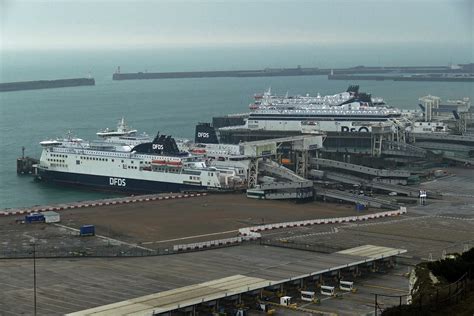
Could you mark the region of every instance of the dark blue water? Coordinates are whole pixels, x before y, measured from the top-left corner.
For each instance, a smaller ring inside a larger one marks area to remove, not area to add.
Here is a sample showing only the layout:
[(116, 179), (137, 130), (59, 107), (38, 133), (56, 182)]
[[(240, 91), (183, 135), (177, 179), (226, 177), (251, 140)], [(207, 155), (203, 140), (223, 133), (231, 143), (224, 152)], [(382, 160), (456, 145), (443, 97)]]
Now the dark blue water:
[[(70, 129), (77, 138), (93, 139), (97, 131), (106, 127), (114, 127), (118, 119), (125, 117), (130, 126), (153, 135), (158, 131), (178, 137), (192, 138), (195, 124), (202, 121), (210, 121), (213, 116), (246, 111), (254, 93), (262, 91), (271, 86), (274, 92), (295, 94), (300, 93), (323, 94), (336, 93), (346, 89), (349, 84), (360, 84), (362, 90), (385, 98), (388, 103), (406, 109), (416, 108), (418, 98), (431, 93), (446, 99), (466, 96), (474, 98), (473, 83), (459, 83), (367, 81), (356, 82), (330, 81), (323, 77), (222, 78), (127, 81), (117, 82), (110, 79), (117, 65), (121, 65), (123, 72), (147, 71), (169, 71), (223, 69), (246, 69), (272, 67), (317, 66), (322, 67), (364, 65), (376, 65), (380, 62), (390, 65), (447, 64), (450, 60), (451, 50), (423, 58), (423, 54), (414, 56), (398, 55), (404, 51), (379, 50), (366, 55), (362, 49), (351, 53), (337, 49), (321, 48), (320, 52), (307, 47), (299, 49), (282, 47), (269, 50), (265, 48), (185, 49), (146, 51), (72, 52), (6, 53), (1, 54), (1, 82), (27, 80), (84, 77), (90, 72), (96, 80), (96, 86), (0, 93), (0, 143), (2, 150), (0, 157), (0, 208), (27, 206), (81, 200), (111, 196), (111, 194), (50, 186), (33, 182), (32, 177), (20, 177), (16, 175), (16, 158), (21, 155), (21, 147), (25, 145), (27, 156), (39, 157), (41, 149), (38, 143), (42, 140), (62, 136)], [(460, 59), (468, 57), (461, 54)]]

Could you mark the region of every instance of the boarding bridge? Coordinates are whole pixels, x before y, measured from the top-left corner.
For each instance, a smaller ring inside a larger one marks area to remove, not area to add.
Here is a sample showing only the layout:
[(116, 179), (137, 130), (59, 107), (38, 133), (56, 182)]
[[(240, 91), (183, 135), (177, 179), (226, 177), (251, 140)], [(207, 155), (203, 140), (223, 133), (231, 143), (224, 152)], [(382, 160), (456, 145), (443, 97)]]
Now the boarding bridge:
[(474, 135), (458, 135), (438, 133), (412, 133), (410, 134), (411, 138), (415, 140), (415, 144), (417, 140), (429, 141), (433, 141), (455, 143), (461, 143), (467, 145), (474, 145)]
[(474, 151), (474, 144), (470, 145), (472, 146), (459, 144), (442, 143), (436, 142), (423, 141), (421, 142), (417, 142), (417, 146), (434, 151), (445, 151), (454, 152), (463, 152), (467, 153), (470, 151)]
[(427, 150), (423, 148), (409, 144), (405, 143), (388, 141), (384, 141), (382, 148), (382, 153), (385, 155), (401, 156), (408, 157), (425, 158), (427, 154)]
[(277, 163), (270, 160), (261, 160), (258, 165), (258, 169), (260, 173), (264, 173), (273, 176), (286, 180), (287, 181), (278, 181), (259, 184), (254, 187), (247, 190), (247, 196), (250, 197), (262, 199), (305, 199), (313, 197), (313, 182), (298, 175), (289, 169), (282, 166)]
[(326, 198), (330, 198), (343, 201), (360, 204), (371, 207), (393, 209), (397, 209), (400, 207), (396, 203), (390, 200), (383, 199), (371, 197), (367, 197), (367, 196), (349, 193), (344, 191), (325, 189), (319, 189), (319, 187), (316, 191), (316, 195)]
[(259, 169), (260, 171), (286, 179), (290, 181), (299, 182), (312, 182), (298, 175), (291, 170), (275, 162), (268, 160), (264, 160), (259, 163)]
[[(344, 183), (346, 184), (359, 185), (388, 192), (394, 192), (405, 195), (411, 197), (419, 197), (419, 189), (400, 185), (390, 184), (374, 181), (369, 181), (365, 179), (350, 175), (329, 171), (324, 171), (324, 178), (335, 181)], [(440, 198), (441, 196), (438, 192), (427, 192), (428, 198)]]
[[(325, 135), (303, 135), (290, 137), (262, 140), (250, 142), (246, 142), (239, 144), (241, 154), (250, 157), (248, 180), (247, 196), (252, 198), (265, 199), (283, 199), (292, 198), (305, 199), (313, 196), (313, 183), (305, 178), (308, 169), (310, 152), (321, 149)], [(290, 144), (296, 156), (296, 173), (269, 159), (271, 157), (276, 157), (278, 149), (282, 144)], [(266, 174), (284, 180), (261, 184), (259, 184), (258, 177), (261, 174)]]
[(410, 176), (410, 172), (406, 170), (395, 170), (379, 169), (348, 163), (327, 159), (318, 158), (314, 158), (310, 160), (311, 165), (319, 167), (319, 166), (337, 169), (340, 169), (372, 176), (377, 177), (407, 178)]
[(455, 155), (449, 155), (445, 153), (443, 155), (444, 160), (445, 159), (450, 160), (456, 162), (470, 165), (474, 165), (474, 158), (470, 158), (462, 157)]

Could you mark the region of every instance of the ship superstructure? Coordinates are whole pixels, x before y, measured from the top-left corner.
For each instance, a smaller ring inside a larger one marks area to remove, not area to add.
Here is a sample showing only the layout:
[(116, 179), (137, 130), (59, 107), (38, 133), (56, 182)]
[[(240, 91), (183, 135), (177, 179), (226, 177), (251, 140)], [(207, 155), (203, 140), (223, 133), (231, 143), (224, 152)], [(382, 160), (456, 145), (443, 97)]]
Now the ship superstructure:
[(333, 95), (323, 96), (319, 95), (315, 96), (276, 96), (271, 94), (270, 90), (261, 95), (256, 95), (254, 103), (250, 105), (250, 111), (245, 126), (248, 130), (289, 131), (301, 131), (309, 126), (315, 131), (330, 132), (369, 132), (374, 124), (400, 118), (402, 114), (400, 110), (386, 105), (382, 98), (374, 98), (369, 94), (359, 92), (359, 86), (350, 86), (347, 91)]
[(158, 134), (151, 142), (142, 142), (134, 146), (120, 144), (112, 142), (88, 142), (81, 139), (69, 137), (57, 140), (49, 140), (41, 142), (43, 149), (37, 171), (37, 179), (66, 184), (86, 186), (104, 190), (133, 192), (168, 192), (191, 191), (218, 190), (232, 189), (242, 184), (242, 178), (227, 169), (222, 172), (214, 167), (209, 167), (204, 159), (180, 150), (172, 137)]

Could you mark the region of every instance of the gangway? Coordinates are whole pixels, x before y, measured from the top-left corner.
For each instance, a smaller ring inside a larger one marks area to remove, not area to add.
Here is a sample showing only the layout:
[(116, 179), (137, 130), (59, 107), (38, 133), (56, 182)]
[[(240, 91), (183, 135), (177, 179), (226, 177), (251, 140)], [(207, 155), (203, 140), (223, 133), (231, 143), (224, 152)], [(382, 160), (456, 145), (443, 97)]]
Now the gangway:
[(427, 154), (427, 150), (411, 144), (399, 142), (389, 141), (384, 141), (382, 148), (382, 153), (386, 155), (401, 156), (408, 157), (425, 158)]
[(472, 165), (474, 165), (474, 159), (470, 158), (458, 157), (460, 156), (453, 155), (449, 155), (443, 154), (443, 158), (448, 160), (452, 160), (453, 161), (462, 163)]
[[(419, 197), (419, 189), (411, 187), (381, 182), (377, 182), (376, 180), (372, 180), (372, 181), (355, 176), (346, 174), (329, 171), (325, 171), (324, 175), (326, 179), (353, 185), (358, 185), (370, 188), (381, 190), (388, 192), (395, 192), (411, 197)], [(439, 198), (442, 196), (438, 192), (430, 191), (427, 194), (429, 198)]]
[(291, 170), (277, 163), (270, 160), (264, 160), (259, 163), (259, 170), (266, 173), (273, 175), (275, 175), (288, 180), (290, 181), (299, 182), (311, 182), (306, 179), (298, 175)]
[(394, 201), (388, 200), (372, 197), (350, 193), (343, 191), (326, 189), (322, 189), (318, 188), (315, 195), (320, 196), (348, 202), (361, 204), (367, 206), (381, 208), (394, 209), (398, 209), (399, 207)]
[(473, 143), (470, 147), (469, 145), (457, 144), (441, 143), (437, 142), (421, 141), (423, 142), (417, 142), (417, 145), (423, 148), (435, 151), (440, 151), (459, 152), (463, 152), (467, 153), (474, 150), (474, 145)]
[(410, 172), (406, 170), (395, 170), (379, 169), (348, 163), (328, 159), (316, 158), (311, 159), (311, 164), (314, 166), (320, 166), (351, 171), (351, 172), (360, 173), (376, 177), (395, 178), (407, 178), (410, 176)]
[(474, 135), (458, 135), (439, 133), (411, 133), (410, 136), (415, 139), (415, 144), (417, 140), (426, 140), (443, 141), (453, 143), (461, 143), (466, 145), (470, 145), (474, 144)]
[(307, 199), (313, 197), (313, 182), (298, 175), (289, 169), (278, 164), (270, 160), (263, 160), (258, 163), (258, 168), (261, 173), (265, 173), (285, 180), (287, 181), (278, 181), (259, 184), (254, 187), (247, 190), (247, 197), (262, 199)]

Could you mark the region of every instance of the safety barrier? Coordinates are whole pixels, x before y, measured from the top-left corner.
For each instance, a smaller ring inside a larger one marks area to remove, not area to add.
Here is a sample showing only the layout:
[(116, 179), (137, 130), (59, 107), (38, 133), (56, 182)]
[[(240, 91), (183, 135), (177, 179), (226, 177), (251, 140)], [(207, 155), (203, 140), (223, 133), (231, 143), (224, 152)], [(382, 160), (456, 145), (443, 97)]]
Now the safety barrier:
[(166, 196), (160, 195), (149, 195), (137, 197), (129, 197), (114, 199), (110, 199), (95, 201), (79, 202), (75, 202), (68, 204), (63, 204), (52, 206), (43, 206), (10, 210), (6, 210), (0, 211), (0, 216), (24, 215), (32, 213), (48, 211), (57, 211), (81, 208), (96, 207), (113, 205), (152, 201), (185, 198), (206, 196), (208, 193), (196, 193), (194, 194), (186, 194)]
[(240, 235), (245, 236), (250, 236), (251, 233), (277, 229), (300, 227), (307, 226), (323, 224), (334, 224), (347, 223), (359, 221), (363, 221), (380, 218), (386, 217), (397, 216), (407, 213), (406, 207), (400, 207), (398, 210), (381, 212), (371, 214), (356, 216), (352, 216), (333, 218), (320, 219), (299, 221), (279, 223), (263, 225), (255, 226), (251, 227), (243, 228), (239, 230)]
[(232, 245), (237, 245), (245, 241), (255, 241), (261, 238), (261, 234), (259, 233), (248, 231), (244, 236), (241, 232), (241, 235), (237, 237), (228, 238), (209, 241), (193, 243), (176, 245), (173, 246), (173, 251), (178, 252), (193, 251), (211, 248), (227, 246)]
[(204, 249), (208, 248), (224, 246), (241, 243), (244, 239), (241, 237), (232, 237), (234, 238), (229, 238), (209, 241), (203, 242), (185, 244), (175, 245), (173, 247), (173, 251), (177, 252), (184, 251), (190, 251)]

